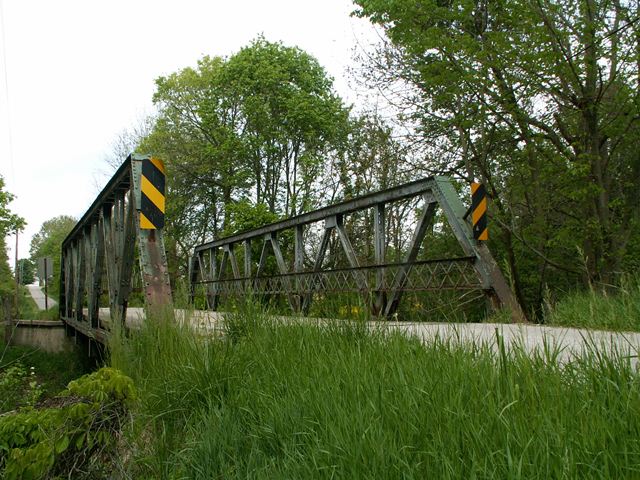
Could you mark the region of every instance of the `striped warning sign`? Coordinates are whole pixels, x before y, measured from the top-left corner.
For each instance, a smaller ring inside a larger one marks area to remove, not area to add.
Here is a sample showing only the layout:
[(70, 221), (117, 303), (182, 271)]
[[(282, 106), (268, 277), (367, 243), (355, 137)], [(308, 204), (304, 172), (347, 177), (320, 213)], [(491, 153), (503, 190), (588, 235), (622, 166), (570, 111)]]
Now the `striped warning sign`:
[(142, 165), (141, 192), (140, 219), (140, 229), (159, 229), (164, 227), (165, 201), (165, 170), (164, 165), (161, 160), (152, 157), (143, 160)]
[(486, 191), (483, 184), (475, 182), (471, 184), (472, 198), (472, 205), (471, 209), (472, 213), (472, 226), (474, 239), (484, 241), (488, 240), (487, 213), (487, 204)]

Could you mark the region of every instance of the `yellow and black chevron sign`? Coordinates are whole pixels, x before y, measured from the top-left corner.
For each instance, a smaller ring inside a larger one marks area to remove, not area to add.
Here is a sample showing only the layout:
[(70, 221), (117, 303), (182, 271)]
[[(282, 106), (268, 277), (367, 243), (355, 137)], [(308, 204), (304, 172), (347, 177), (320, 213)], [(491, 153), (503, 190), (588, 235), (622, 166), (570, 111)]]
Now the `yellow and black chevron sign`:
[(472, 226), (474, 239), (484, 241), (488, 240), (487, 211), (487, 204), (486, 191), (483, 184), (475, 182), (471, 184), (472, 198), (472, 204), (471, 208), (472, 214)]
[(142, 165), (141, 192), (140, 219), (140, 229), (160, 229), (164, 227), (165, 201), (165, 170), (163, 162), (156, 158), (151, 157), (143, 160)]

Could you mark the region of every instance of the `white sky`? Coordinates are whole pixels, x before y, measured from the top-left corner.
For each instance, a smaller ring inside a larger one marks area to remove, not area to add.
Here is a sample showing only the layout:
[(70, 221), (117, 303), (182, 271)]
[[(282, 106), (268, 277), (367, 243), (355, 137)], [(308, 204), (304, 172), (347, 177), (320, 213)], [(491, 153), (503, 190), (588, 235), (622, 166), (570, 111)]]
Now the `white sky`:
[[(334, 79), (337, 92), (352, 103), (356, 101), (355, 93), (349, 90), (346, 68), (351, 62), (352, 50), (358, 43), (368, 45), (377, 37), (367, 22), (348, 16), (354, 8), (349, 0), (241, 0), (229, 1), (209, 0), (156, 1), (148, 0), (0, 0), (1, 29), (0, 46), (0, 173), (5, 179), (9, 191), (17, 196), (10, 209), (27, 219), (28, 225), (19, 242), (19, 258), (27, 257), (31, 237), (45, 220), (63, 214), (81, 217), (97, 193), (94, 179), (97, 171), (104, 170), (104, 159), (117, 135), (154, 110), (151, 102), (155, 78), (194, 64), (203, 55), (230, 55), (262, 33), (266, 39), (300, 47), (316, 57)], [(7, 238), (10, 260), (13, 267), (15, 238)]]

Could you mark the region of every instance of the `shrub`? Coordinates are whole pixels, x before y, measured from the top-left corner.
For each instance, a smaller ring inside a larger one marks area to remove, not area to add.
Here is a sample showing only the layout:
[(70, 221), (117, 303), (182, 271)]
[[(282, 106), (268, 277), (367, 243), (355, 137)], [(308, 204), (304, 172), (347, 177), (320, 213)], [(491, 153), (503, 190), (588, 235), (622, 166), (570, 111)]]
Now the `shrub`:
[(110, 454), (115, 451), (123, 422), (130, 406), (136, 395), (132, 380), (114, 368), (102, 368), (96, 372), (71, 382), (60, 395), (37, 406), (24, 408), (15, 413), (0, 416), (0, 476), (6, 480), (19, 479), (35, 479), (53, 476), (99, 478), (106, 475), (106, 467)]

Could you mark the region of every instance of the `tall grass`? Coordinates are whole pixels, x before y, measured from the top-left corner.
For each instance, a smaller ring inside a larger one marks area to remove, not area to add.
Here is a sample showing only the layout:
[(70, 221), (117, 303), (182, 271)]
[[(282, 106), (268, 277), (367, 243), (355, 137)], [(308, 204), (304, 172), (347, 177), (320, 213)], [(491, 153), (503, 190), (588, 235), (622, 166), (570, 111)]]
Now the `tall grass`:
[(619, 331), (640, 331), (640, 277), (625, 277), (621, 282), (619, 286), (615, 287), (609, 292), (594, 289), (575, 292), (565, 296), (555, 305), (548, 305), (545, 322), (552, 325), (614, 330)]
[(571, 364), (558, 364), (553, 350), (530, 357), (520, 351), (493, 350), (490, 346), (464, 346), (441, 338), (427, 345), (402, 335), (372, 331), (363, 323), (331, 323), (318, 326), (296, 322), (276, 325), (256, 311), (232, 317), (228, 334), (222, 337), (204, 336), (165, 319), (147, 322), (142, 331), (127, 338), (120, 336), (112, 345), (111, 363), (133, 377), (140, 392), (131, 475), (138, 478), (342, 478), (349, 479), (372, 478), (640, 478), (640, 383), (631, 359), (620, 356), (605, 358), (594, 352)]

